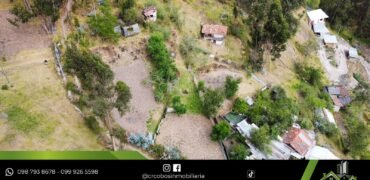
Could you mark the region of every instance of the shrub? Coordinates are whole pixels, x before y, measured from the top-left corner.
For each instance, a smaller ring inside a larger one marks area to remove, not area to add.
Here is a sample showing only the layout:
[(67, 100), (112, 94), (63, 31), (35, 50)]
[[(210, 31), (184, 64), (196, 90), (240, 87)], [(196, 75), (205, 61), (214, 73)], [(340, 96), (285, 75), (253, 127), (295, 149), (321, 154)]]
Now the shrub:
[(248, 111), (249, 106), (243, 99), (237, 98), (234, 103), (233, 107), (233, 111), (240, 114), (246, 114)]
[(269, 146), (270, 141), (269, 128), (267, 125), (263, 125), (263, 126), (258, 129), (259, 130), (254, 130), (252, 133), (251, 140), (254, 145), (261, 150), (265, 152), (270, 152), (271, 150)]
[(119, 34), (114, 31), (114, 27), (117, 25), (118, 21), (117, 17), (112, 14), (112, 10), (109, 4), (105, 3), (107, 4), (100, 6), (99, 11), (100, 9), (100, 13), (99, 14), (98, 12), (96, 16), (89, 17), (88, 22), (89, 25), (92, 30), (99, 36), (104, 40), (106, 40), (112, 42), (117, 42), (120, 36), (120, 34)]
[(316, 116), (316, 120), (315, 125), (318, 130), (322, 133), (328, 136), (329, 137), (331, 137), (337, 134), (338, 132), (337, 128), (336, 127), (334, 124), (327, 121), (321, 118), (317, 117)]
[(245, 159), (248, 154), (248, 152), (244, 145), (240, 144), (238, 144), (234, 145), (231, 149), (231, 150), (229, 154), (229, 158), (232, 160), (245, 160)]
[(187, 110), (186, 111), (186, 107), (182, 102), (181, 104), (181, 100), (179, 96), (175, 96), (172, 100), (172, 105), (176, 113), (176, 114), (181, 115), (181, 114), (185, 114)]
[(166, 156), (166, 151), (165, 147), (159, 144), (153, 144), (155, 145), (151, 145), (148, 150), (150, 154), (156, 158), (156, 159), (160, 159), (164, 158), (165, 154)]
[(224, 121), (221, 122), (213, 127), (211, 135), (211, 139), (214, 141), (219, 141), (223, 140), (231, 134), (231, 127)]
[(225, 94), (226, 98), (230, 99), (231, 98), (233, 97), (238, 90), (238, 87), (241, 81), (241, 79), (234, 79), (230, 76), (228, 76), (226, 77), (225, 90)]
[(95, 133), (100, 133), (101, 129), (97, 120), (94, 116), (89, 116), (84, 118), (85, 122), (85, 123), (89, 129), (90, 129)]
[(5, 84), (6, 85), (2, 85), (1, 88), (3, 90), (8, 90), (9, 88), (9, 86)]

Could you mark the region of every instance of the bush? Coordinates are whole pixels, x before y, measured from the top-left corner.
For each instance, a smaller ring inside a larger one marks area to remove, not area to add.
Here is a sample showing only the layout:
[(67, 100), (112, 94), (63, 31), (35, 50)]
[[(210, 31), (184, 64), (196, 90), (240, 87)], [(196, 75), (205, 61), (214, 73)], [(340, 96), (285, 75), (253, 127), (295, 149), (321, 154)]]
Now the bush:
[(7, 85), (2, 85), (1, 88), (3, 90), (8, 90), (9, 88), (9, 86)]
[(251, 141), (257, 148), (265, 152), (270, 152), (271, 150), (269, 146), (270, 141), (271, 141), (269, 133), (269, 127), (266, 125), (264, 125), (257, 130), (255, 130), (252, 132)]
[(206, 88), (205, 87), (205, 82), (203, 81), (199, 81), (198, 84), (197, 88), (198, 92), (204, 92)]
[(128, 142), (137, 146), (138, 147), (139, 147), (145, 150), (149, 148), (152, 144), (152, 139), (148, 136), (144, 136), (141, 134), (130, 134), (130, 136), (128, 138)]
[(127, 140), (127, 137), (126, 132), (123, 128), (119, 127), (114, 127), (112, 131), (112, 135), (120, 140), (121, 142), (125, 142), (126, 144)]
[(104, 40), (106, 40), (112, 42), (117, 42), (120, 36), (120, 34), (119, 34), (114, 31), (114, 27), (118, 24), (118, 20), (117, 17), (112, 14), (112, 10), (110, 6), (106, 3), (105, 5), (100, 6), (99, 11), (100, 9), (100, 13), (99, 14), (98, 12), (96, 16), (89, 17), (88, 22), (89, 25), (92, 30), (99, 36)]
[(156, 159), (160, 159), (164, 158), (165, 154), (166, 156), (166, 151), (165, 147), (159, 144), (153, 144), (155, 145), (151, 145), (148, 150), (150, 154), (156, 158)]
[[(33, 16), (33, 14), (26, 10), (26, 8), (21, 5), (22, 4), (17, 3), (12, 7), (13, 8), (9, 11), (16, 16), (17, 16), (18, 19), (21, 20), (22, 23), (25, 23), (29, 21)], [(18, 21), (17, 19), (16, 21)]]
[(232, 147), (230, 152), (229, 153), (229, 158), (232, 160), (245, 160), (245, 159), (248, 154), (248, 152), (244, 145), (240, 144), (237, 144)]
[(211, 139), (214, 141), (219, 141), (223, 140), (231, 134), (231, 127), (224, 121), (221, 122), (213, 127), (211, 135)]
[(233, 108), (233, 112), (235, 112), (239, 114), (246, 114), (248, 111), (249, 106), (243, 99), (237, 98), (234, 103)]
[(84, 118), (85, 122), (85, 123), (89, 129), (93, 131), (95, 133), (100, 133), (101, 129), (97, 120), (94, 116), (89, 116)]
[(176, 113), (176, 114), (181, 115), (181, 114), (185, 114), (187, 110), (186, 111), (186, 107), (182, 102), (181, 104), (181, 100), (179, 96), (175, 96), (172, 100), (172, 105)]
[(226, 77), (225, 90), (225, 94), (226, 98), (230, 99), (231, 98), (233, 97), (238, 90), (238, 87), (241, 81), (241, 79), (234, 79), (230, 76), (228, 76)]

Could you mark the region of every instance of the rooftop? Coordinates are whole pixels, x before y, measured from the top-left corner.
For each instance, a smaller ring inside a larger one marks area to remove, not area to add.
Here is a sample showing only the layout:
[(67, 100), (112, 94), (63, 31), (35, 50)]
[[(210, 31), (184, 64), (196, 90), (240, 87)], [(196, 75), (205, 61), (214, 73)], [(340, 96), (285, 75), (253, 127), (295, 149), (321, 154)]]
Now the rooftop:
[(227, 114), (224, 117), (225, 120), (227, 121), (232, 125), (237, 125), (237, 124), (245, 119), (245, 116), (240, 115), (236, 113), (231, 112)]
[(130, 36), (140, 33), (140, 28), (138, 24), (134, 24), (130, 26), (127, 26), (123, 27), (124, 35), (125, 36)]
[(307, 12), (307, 14), (310, 20), (316, 20), (329, 18), (329, 16), (321, 9), (317, 9), (315, 10), (314, 10)]
[(358, 58), (358, 54), (357, 49), (353, 48), (350, 48), (349, 51), (349, 57), (354, 58)]
[(143, 11), (144, 16), (150, 16), (154, 14), (157, 10), (156, 11), (156, 7), (152, 6), (145, 8)]
[(306, 131), (298, 128), (293, 128), (295, 127), (291, 128), (289, 132), (284, 135), (283, 142), (290, 145), (293, 148), (300, 154), (304, 156), (305, 156), (307, 152), (311, 149), (312, 149), (315, 144), (315, 142), (314, 137), (309, 135)]
[(338, 43), (337, 39), (335, 35), (325, 35), (324, 37), (324, 41), (325, 43), (336, 44)]
[(329, 30), (328, 30), (323, 22), (319, 22), (319, 23), (313, 25), (313, 29), (315, 33), (326, 34), (324, 33), (329, 33)]
[(250, 124), (245, 120), (242, 121), (238, 123), (237, 124), (237, 128), (240, 133), (245, 136), (249, 138), (251, 137), (251, 134), (254, 129), (258, 129), (258, 126), (253, 123), (254, 124)]
[(220, 25), (204, 24), (202, 27), (202, 33), (205, 34), (214, 34), (219, 35), (226, 36), (227, 34), (228, 29), (227, 26)]

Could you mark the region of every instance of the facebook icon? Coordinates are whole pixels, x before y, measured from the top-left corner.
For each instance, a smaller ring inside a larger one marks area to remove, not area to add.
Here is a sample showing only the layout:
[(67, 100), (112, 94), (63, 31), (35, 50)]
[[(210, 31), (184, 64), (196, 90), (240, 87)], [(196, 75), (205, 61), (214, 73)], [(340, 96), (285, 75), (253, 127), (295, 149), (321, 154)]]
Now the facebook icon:
[(181, 164), (173, 164), (173, 172), (181, 172)]

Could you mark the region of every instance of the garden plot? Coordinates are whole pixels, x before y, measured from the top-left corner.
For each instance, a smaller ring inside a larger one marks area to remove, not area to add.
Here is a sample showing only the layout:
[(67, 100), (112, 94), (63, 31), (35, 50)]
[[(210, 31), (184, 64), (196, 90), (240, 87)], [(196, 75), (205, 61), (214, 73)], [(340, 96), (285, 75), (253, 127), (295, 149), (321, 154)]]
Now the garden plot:
[(183, 156), (188, 159), (225, 159), (221, 146), (216, 142), (211, 141), (210, 136), (212, 129), (212, 125), (211, 121), (202, 116), (198, 115), (186, 115), (178, 116), (174, 114), (168, 114), (161, 126), (159, 135), (157, 136), (156, 143), (163, 145), (167, 147), (174, 147), (178, 148), (181, 152)]

